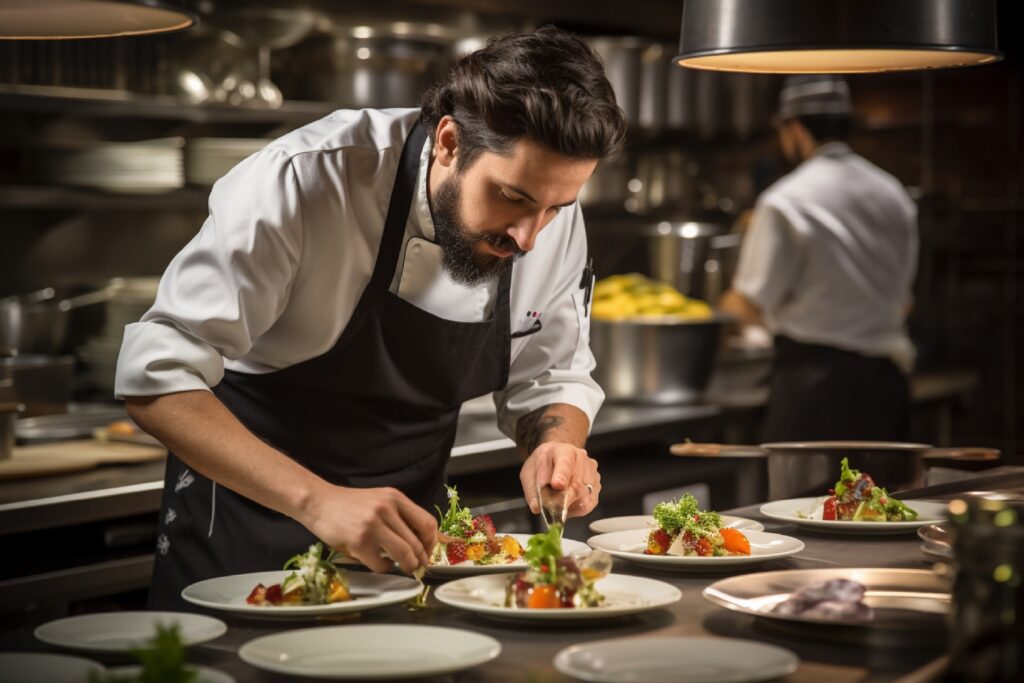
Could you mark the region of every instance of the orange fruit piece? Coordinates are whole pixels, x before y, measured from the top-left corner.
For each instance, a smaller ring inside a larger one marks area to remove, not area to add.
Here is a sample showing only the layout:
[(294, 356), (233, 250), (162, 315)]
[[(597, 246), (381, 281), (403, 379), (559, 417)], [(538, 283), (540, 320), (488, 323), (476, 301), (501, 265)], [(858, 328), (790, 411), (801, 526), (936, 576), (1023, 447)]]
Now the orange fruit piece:
[(475, 561), (482, 560), (486, 554), (486, 544), (480, 543), (474, 543), (467, 546), (466, 555), (467, 559)]
[(507, 535), (501, 538), (501, 547), (504, 553), (512, 559), (518, 559), (522, 553), (522, 548), (518, 541), (513, 536)]
[(538, 609), (557, 608), (561, 607), (561, 602), (555, 587), (551, 585), (538, 585), (533, 588), (530, 593), (527, 604), (528, 608)]
[(720, 534), (724, 542), (725, 549), (731, 552), (746, 555), (750, 555), (750, 547), (749, 540), (738, 530), (731, 528), (724, 528), (720, 530)]

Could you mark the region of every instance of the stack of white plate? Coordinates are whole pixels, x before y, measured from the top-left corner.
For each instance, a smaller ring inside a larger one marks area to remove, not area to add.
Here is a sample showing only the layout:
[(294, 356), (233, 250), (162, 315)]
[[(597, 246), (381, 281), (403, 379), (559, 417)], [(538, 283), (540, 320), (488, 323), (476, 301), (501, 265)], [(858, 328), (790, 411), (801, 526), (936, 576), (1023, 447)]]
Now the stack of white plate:
[(183, 138), (176, 137), (135, 142), (106, 142), (79, 148), (41, 150), (35, 160), (44, 179), (61, 184), (93, 187), (113, 192), (136, 193), (168, 191), (184, 186)]
[(105, 323), (100, 335), (90, 338), (81, 349), (81, 355), (88, 365), (90, 382), (98, 389), (106, 391), (113, 391), (117, 361), (126, 325), (137, 322), (152, 305), (155, 299), (160, 278), (119, 278), (111, 282), (112, 295), (106, 305)]
[(257, 152), (267, 145), (269, 140), (261, 138), (195, 138), (188, 141), (185, 154), (185, 175), (189, 184), (205, 186), (211, 186), (242, 160)]

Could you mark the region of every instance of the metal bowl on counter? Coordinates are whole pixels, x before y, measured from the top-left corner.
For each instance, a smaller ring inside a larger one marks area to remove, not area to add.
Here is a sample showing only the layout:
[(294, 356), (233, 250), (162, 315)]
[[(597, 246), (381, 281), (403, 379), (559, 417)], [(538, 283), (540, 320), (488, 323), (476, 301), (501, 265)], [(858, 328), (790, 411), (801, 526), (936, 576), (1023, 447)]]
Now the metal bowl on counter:
[(709, 319), (689, 320), (667, 316), (615, 321), (591, 320), (591, 348), (597, 362), (593, 377), (604, 390), (608, 401), (653, 404), (684, 404), (697, 402), (709, 383), (724, 323), (730, 319), (725, 316), (717, 315)]

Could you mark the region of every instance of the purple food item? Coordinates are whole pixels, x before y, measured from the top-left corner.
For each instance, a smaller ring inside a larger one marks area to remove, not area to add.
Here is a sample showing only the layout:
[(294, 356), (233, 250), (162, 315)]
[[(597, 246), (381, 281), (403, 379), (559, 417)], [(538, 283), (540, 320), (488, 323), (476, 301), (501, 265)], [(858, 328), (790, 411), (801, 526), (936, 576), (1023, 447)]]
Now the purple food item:
[(865, 592), (864, 585), (856, 581), (840, 578), (812, 584), (802, 587), (791, 596), (789, 600), (797, 600), (810, 603), (815, 603), (827, 601), (846, 602), (858, 602), (863, 599)]
[(816, 604), (799, 614), (804, 617), (830, 620), (835, 621), (865, 621), (871, 619), (873, 615), (871, 608), (860, 602), (825, 601)]
[(873, 618), (872, 609), (862, 602), (865, 592), (865, 586), (859, 582), (840, 578), (807, 585), (794, 592), (790, 597), (774, 606), (770, 612), (784, 616), (798, 616), (839, 621), (863, 621)]

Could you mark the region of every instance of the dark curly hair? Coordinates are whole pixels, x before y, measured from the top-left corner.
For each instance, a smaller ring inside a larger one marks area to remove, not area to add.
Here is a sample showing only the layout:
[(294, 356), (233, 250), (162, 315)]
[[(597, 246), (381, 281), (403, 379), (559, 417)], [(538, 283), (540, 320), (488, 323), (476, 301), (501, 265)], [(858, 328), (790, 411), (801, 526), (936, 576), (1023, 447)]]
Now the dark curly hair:
[(463, 171), (483, 150), (506, 154), (517, 140), (525, 138), (546, 149), (576, 159), (605, 159), (613, 157), (621, 150), (626, 132), (625, 116), (618, 105), (599, 56), (580, 37), (552, 26), (546, 26), (530, 33), (510, 34), (490, 39), (487, 46), (460, 59), (445, 78), (425, 92), (421, 105), (421, 120), (427, 125), (432, 138), (440, 118), (450, 114), (458, 126), (458, 168)]

